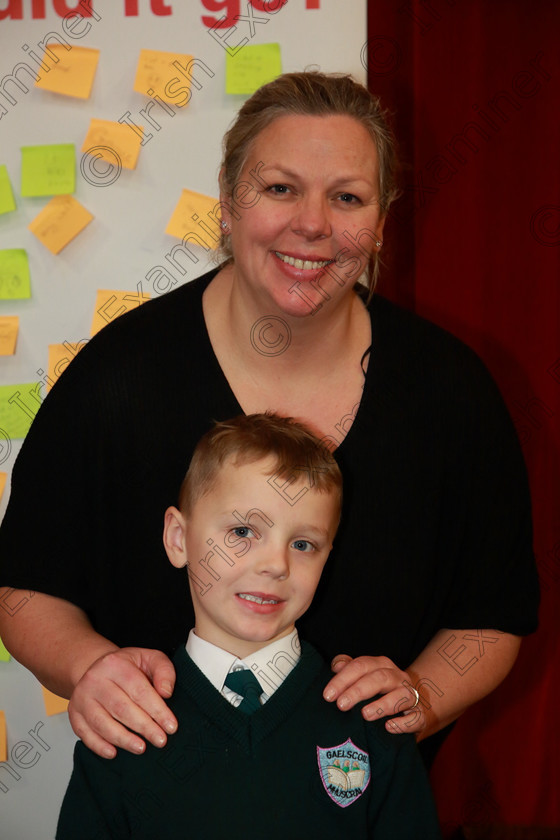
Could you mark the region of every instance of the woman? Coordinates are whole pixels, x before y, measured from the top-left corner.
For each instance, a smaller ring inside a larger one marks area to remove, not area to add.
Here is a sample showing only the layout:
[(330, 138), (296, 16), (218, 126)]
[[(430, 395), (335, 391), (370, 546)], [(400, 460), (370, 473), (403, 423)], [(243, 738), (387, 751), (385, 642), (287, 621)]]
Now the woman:
[[(14, 472), (12, 495), (2, 534), (1, 584), (38, 591), (15, 615), (2, 615), (0, 632), (8, 648), (53, 691), (70, 698), (69, 715), (76, 733), (99, 755), (114, 756), (114, 745), (141, 753), (145, 738), (159, 745), (176, 726), (162, 698), (171, 696), (174, 674), (166, 655), (185, 636), (185, 582), (166, 566), (160, 537), (162, 511), (173, 502), (193, 446), (212, 420), (269, 409), (304, 421), (333, 449), (344, 474), (344, 508), (340, 531), (316, 600), (300, 628), (329, 659), (339, 653), (324, 697), (344, 709), (380, 694), (362, 710), (369, 719), (405, 712), (386, 724), (390, 732), (415, 731), (421, 739), (443, 728), (503, 679), (515, 661), (521, 636), (536, 629), (537, 582), (532, 556), (530, 510), (524, 466), (513, 428), (493, 382), (473, 353), (448, 334), (374, 295), (367, 308), (355, 281), (366, 272), (372, 293), (385, 219), (395, 193), (393, 144), (376, 99), (349, 78), (302, 72), (279, 77), (247, 101), (225, 139), (220, 183), (223, 244), (228, 259), (220, 268), (110, 324), (84, 348), (45, 401), (29, 433)], [(57, 501), (47, 503), (54, 482)]]

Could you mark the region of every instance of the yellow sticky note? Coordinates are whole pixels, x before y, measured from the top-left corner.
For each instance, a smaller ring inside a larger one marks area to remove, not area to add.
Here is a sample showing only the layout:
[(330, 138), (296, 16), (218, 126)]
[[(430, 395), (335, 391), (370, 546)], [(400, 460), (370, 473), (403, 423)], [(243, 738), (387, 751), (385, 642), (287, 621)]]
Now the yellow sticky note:
[(94, 217), (71, 195), (54, 196), (28, 226), (31, 231), (51, 253), (57, 254), (74, 238), (85, 228)]
[(0, 165), (0, 215), (9, 212), (16, 210), (16, 206), (10, 181), (7, 169), (5, 165)]
[(7, 762), (7, 741), (6, 720), (4, 711), (0, 711), (0, 762)]
[(89, 98), (99, 58), (99, 49), (81, 47), (73, 44), (69, 50), (64, 44), (48, 43), (45, 49), (47, 50), (51, 59), (48, 72), (40, 73), (40, 77), (36, 82), (36, 87), (64, 95), (85, 99)]
[(68, 700), (62, 698), (46, 689), (43, 685), (42, 688), (44, 702), (46, 713), (49, 716), (55, 715), (66, 711), (68, 707)]
[(226, 94), (251, 94), (264, 84), (273, 80), (282, 73), (280, 45), (276, 43), (268, 43), (270, 44), (246, 45), (233, 55), (226, 53)]
[(47, 380), (48, 390), (52, 387), (61, 374), (72, 360), (87, 342), (85, 341), (74, 344), (66, 341), (61, 344), (53, 344), (48, 346), (48, 361)]
[[(136, 166), (141, 146), (143, 131), (141, 126), (133, 127), (127, 124), (97, 119), (91, 119), (87, 134), (80, 151), (90, 154), (93, 159), (89, 167), (93, 170), (91, 174), (96, 186), (103, 186), (108, 185), (112, 178), (116, 180), (114, 173), (122, 167), (133, 170)], [(94, 162), (100, 159), (108, 163), (110, 167), (104, 167)], [(90, 179), (84, 172), (84, 177), (91, 183)]]
[[(140, 52), (134, 84), (134, 90), (150, 97), (157, 95), (165, 102), (169, 103), (173, 102), (181, 108), (190, 98), (190, 85), (191, 73), (189, 69), (193, 56), (189, 55), (143, 49)], [(181, 96), (181, 101), (176, 101), (178, 96)], [(182, 101), (186, 95), (186, 101)], [(178, 62), (175, 66), (173, 62)]]
[(18, 384), (0, 386), (0, 429), (12, 439), (23, 439), (26, 435), (30, 425), (37, 412), (42, 400), (41, 389), (41, 382)]
[(30, 282), (30, 274), (27, 254), (24, 249), (5, 249), (0, 251), (0, 299), (6, 300), (13, 299), (25, 299), (31, 297)]
[[(7, 480), (7, 473), (3, 472), (0, 472), (0, 499), (2, 498), (6, 484)], [(5, 652), (0, 638), (0, 660), (2, 657), (2, 648)]]
[(22, 147), (21, 195), (27, 197), (47, 196), (73, 193), (75, 189), (75, 148), (73, 144), (53, 144), (36, 146)]
[[(10, 655), (0, 638), (0, 660), (5, 662), (10, 661)], [(4, 480), (3, 485), (0, 483), (0, 498), (3, 491), (3, 486), (5, 483), (7, 475), (6, 473), (0, 473), (0, 481), (1, 483), (1, 477), (4, 476)]]
[(19, 325), (19, 316), (0, 316), (0, 355), (14, 355), (16, 344)]
[(220, 220), (218, 212), (213, 212), (219, 210), (219, 201), (215, 199), (183, 188), (181, 196), (168, 223), (165, 232), (180, 239), (186, 236), (188, 241), (199, 244), (207, 249), (217, 247), (220, 237)]
[(113, 320), (126, 312), (136, 308), (150, 299), (149, 295), (145, 295), (142, 293), (127, 291), (103, 290), (98, 290), (96, 299), (95, 310), (92, 321), (91, 332), (91, 337)]

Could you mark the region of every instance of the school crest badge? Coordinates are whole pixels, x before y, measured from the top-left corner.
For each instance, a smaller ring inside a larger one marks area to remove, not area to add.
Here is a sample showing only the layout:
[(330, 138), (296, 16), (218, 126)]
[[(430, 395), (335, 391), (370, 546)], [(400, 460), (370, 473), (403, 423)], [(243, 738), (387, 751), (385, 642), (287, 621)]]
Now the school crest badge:
[(370, 781), (371, 773), (368, 753), (356, 746), (351, 739), (347, 739), (344, 743), (333, 747), (317, 747), (317, 756), (320, 773), (324, 788), (331, 799), (342, 808), (347, 807), (357, 800), (365, 791)]

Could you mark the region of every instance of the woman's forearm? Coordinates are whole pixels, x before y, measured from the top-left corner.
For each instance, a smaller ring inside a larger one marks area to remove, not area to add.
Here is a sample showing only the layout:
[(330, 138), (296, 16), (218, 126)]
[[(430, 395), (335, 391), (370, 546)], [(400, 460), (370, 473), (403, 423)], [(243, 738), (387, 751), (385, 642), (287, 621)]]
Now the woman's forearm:
[(488, 694), (500, 684), (512, 667), (518, 654), (521, 641), (520, 637), (494, 630), (461, 630), (441, 629), (407, 670), (411, 678), (410, 683), (418, 692), (427, 724), (417, 735), (418, 741), (433, 734), (459, 717), (468, 707)]
[[(68, 601), (38, 592), (31, 593), (27, 591), (2, 588), (0, 592), (0, 610), (0, 636), (12, 656), (32, 672), (45, 687), (62, 697), (69, 698), (76, 685), (92, 663), (105, 654), (119, 649), (116, 645), (97, 633), (92, 627), (85, 613), (78, 607)], [(22, 606), (16, 609), (10, 607), (18, 604)]]

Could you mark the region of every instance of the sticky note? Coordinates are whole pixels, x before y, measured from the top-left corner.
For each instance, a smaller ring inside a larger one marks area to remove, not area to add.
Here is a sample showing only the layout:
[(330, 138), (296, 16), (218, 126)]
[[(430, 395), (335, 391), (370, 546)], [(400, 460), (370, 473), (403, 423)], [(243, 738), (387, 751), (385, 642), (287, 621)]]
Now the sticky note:
[(66, 341), (60, 344), (52, 344), (48, 346), (47, 390), (50, 390), (61, 374), (72, 360), (87, 342), (85, 340), (74, 344)]
[(280, 45), (275, 43), (255, 45), (247, 44), (233, 55), (226, 53), (226, 94), (251, 94), (264, 84), (273, 80), (282, 73)]
[(7, 169), (5, 165), (0, 165), (0, 214), (10, 212), (15, 210), (16, 206), (10, 181)]
[[(190, 85), (191, 73), (189, 69), (193, 56), (191, 55), (142, 49), (140, 52), (134, 84), (134, 90), (148, 96), (158, 95), (166, 103), (176, 102), (178, 96), (190, 98)], [(177, 105), (181, 106), (187, 102), (177, 101)], [(178, 66), (174, 66), (173, 62), (177, 62)], [(163, 118), (163, 109), (160, 114)]]
[[(10, 655), (0, 638), (0, 661), (6, 662), (10, 661)], [(6, 476), (8, 474), (4, 473), (2, 475)], [(4, 481), (5, 484), (5, 478)], [(0, 495), (1, 498), (1, 492)]]
[(68, 707), (68, 700), (60, 697), (57, 695), (51, 692), (43, 686), (41, 686), (43, 694), (43, 697), (46, 713), (49, 716), (55, 715), (66, 711)]
[(22, 156), (21, 195), (25, 197), (45, 196), (74, 193), (75, 188), (75, 148), (73, 144), (53, 144), (51, 145), (29, 146), (21, 148)]
[(6, 300), (17, 299), (25, 299), (31, 296), (29, 265), (27, 254), (24, 249), (5, 249), (0, 251), (0, 299)]
[(0, 428), (12, 439), (23, 439), (26, 435), (42, 400), (40, 389), (41, 382), (7, 385), (0, 386)]
[(7, 762), (7, 741), (6, 720), (4, 711), (0, 711), (0, 762)]
[(40, 73), (39, 78), (36, 82), (36, 87), (64, 95), (85, 99), (89, 98), (99, 58), (99, 49), (83, 47), (72, 44), (70, 50), (64, 45), (54, 42), (46, 45), (50, 60), (48, 63), (49, 71)]
[[(106, 178), (110, 180), (114, 167), (118, 170), (122, 167), (133, 170), (136, 166), (142, 142), (143, 128), (135, 123), (136, 128), (121, 123), (96, 119), (91, 119), (87, 133), (81, 149), (82, 152), (91, 154), (93, 159), (100, 159), (111, 165), (110, 168), (95, 164), (95, 160), (90, 164), (93, 169), (91, 176), (95, 181), (95, 186), (104, 186), (103, 177), (106, 172)], [(85, 176), (87, 181), (91, 183), (90, 177)]]
[(19, 316), (0, 316), (0, 355), (14, 355), (16, 344), (19, 325)]
[(92, 321), (91, 332), (91, 337), (113, 320), (128, 311), (137, 307), (150, 299), (149, 295), (145, 295), (142, 293), (127, 291), (103, 290), (98, 290), (96, 299), (95, 310)]
[(181, 196), (167, 225), (165, 232), (180, 239), (188, 235), (188, 241), (198, 244), (207, 249), (213, 249), (217, 247), (220, 237), (220, 226), (219, 213), (218, 200), (183, 188)]
[(27, 227), (53, 254), (57, 254), (85, 228), (94, 217), (71, 195), (54, 196)]
[[(3, 472), (0, 472), (0, 499), (2, 498), (5, 488), (7, 480), (7, 473)], [(2, 657), (2, 652), (3, 646), (0, 638), (0, 660)]]

